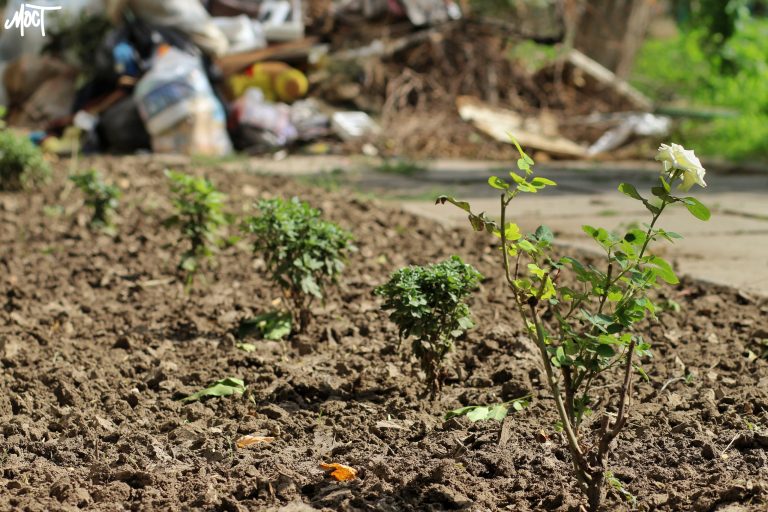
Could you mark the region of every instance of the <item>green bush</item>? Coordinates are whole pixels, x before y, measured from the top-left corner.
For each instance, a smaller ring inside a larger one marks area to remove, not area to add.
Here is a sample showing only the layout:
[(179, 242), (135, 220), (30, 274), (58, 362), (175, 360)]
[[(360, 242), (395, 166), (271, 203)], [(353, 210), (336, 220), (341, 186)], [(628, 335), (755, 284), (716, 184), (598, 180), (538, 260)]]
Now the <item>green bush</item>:
[(335, 224), (321, 219), (320, 211), (295, 198), (289, 201), (277, 198), (258, 202), (259, 215), (246, 219), (246, 227), (255, 237), (254, 252), (262, 255), (273, 280), (281, 288), (285, 305), (290, 311), (294, 322), (298, 322), (298, 332), (303, 331), (310, 323), (311, 305), (315, 299), (322, 299), (325, 287), (335, 281), (344, 268), (347, 254), (353, 247), (351, 243), (352, 235)]
[(705, 28), (692, 26), (683, 30), (675, 38), (660, 40), (648, 40), (640, 52), (633, 75), (633, 83), (656, 101), (677, 103), (681, 100), (697, 107), (715, 107), (732, 111), (731, 115), (717, 116), (705, 122), (699, 119), (685, 119), (680, 126), (682, 143), (695, 146), (702, 154), (739, 159), (768, 158), (768, 147), (765, 143), (768, 138), (768, 19), (742, 16), (736, 20), (734, 32), (729, 38), (716, 45), (711, 44), (711, 36)]
[(181, 239), (188, 242), (189, 247), (183, 254), (178, 269), (186, 273), (187, 284), (191, 284), (202, 262), (213, 257), (213, 249), (224, 244), (225, 240), (219, 237), (218, 233), (223, 226), (230, 223), (230, 219), (223, 210), (225, 195), (218, 191), (208, 179), (195, 177), (179, 172), (168, 170), (164, 173), (169, 178), (175, 213), (165, 221), (166, 226), (178, 226), (181, 233)]
[(39, 148), (32, 143), (26, 136), (19, 135), (9, 130), (1, 129), (0, 134), (0, 190), (17, 190), (30, 188), (41, 185), (50, 179), (51, 171)]
[(82, 191), (85, 196), (85, 204), (93, 210), (90, 226), (110, 232), (114, 232), (113, 216), (118, 205), (121, 193), (117, 186), (106, 184), (99, 173), (93, 169), (81, 174), (70, 176), (70, 180)]
[(456, 255), (443, 262), (426, 266), (411, 266), (403, 268), (394, 273), (386, 284), (376, 288), (375, 293), (386, 298), (382, 309), (391, 311), (389, 318), (397, 325), (401, 339), (413, 336), (412, 349), (426, 375), (432, 396), (436, 395), (442, 387), (441, 367), (446, 356), (453, 347), (455, 339), (473, 326), (470, 310), (464, 300), (477, 285), (482, 276), (470, 265), (466, 264)]

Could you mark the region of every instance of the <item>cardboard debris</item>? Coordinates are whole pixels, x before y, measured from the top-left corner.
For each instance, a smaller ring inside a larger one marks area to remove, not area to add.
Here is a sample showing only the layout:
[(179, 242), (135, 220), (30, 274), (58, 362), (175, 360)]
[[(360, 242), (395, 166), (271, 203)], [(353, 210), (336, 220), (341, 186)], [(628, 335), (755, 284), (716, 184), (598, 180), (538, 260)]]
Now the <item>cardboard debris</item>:
[(556, 133), (556, 128), (545, 126), (540, 119), (522, 116), (514, 111), (490, 106), (474, 97), (459, 96), (456, 101), (460, 117), (465, 121), (472, 123), (475, 127), (498, 141), (513, 144), (508, 134), (513, 134), (522, 146), (544, 151), (557, 156), (582, 158), (586, 156), (586, 148)]

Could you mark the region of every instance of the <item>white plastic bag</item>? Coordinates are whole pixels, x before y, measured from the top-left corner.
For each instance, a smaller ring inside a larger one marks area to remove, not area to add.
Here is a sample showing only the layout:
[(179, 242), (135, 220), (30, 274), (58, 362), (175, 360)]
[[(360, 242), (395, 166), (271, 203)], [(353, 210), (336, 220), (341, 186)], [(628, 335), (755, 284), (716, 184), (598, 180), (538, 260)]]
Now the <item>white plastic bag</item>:
[(226, 129), (226, 115), (222, 106), (214, 94), (199, 58), (170, 47), (154, 61), (151, 69), (144, 75), (135, 88), (134, 97), (140, 114), (152, 138), (153, 148), (159, 152), (170, 152), (190, 154), (223, 155), (231, 153), (232, 147)]
[(258, 21), (253, 20), (244, 14), (233, 17), (216, 17), (212, 18), (212, 22), (226, 35), (229, 45), (228, 54), (240, 53), (267, 47), (267, 43), (262, 26)]
[(209, 15), (199, 0), (127, 0), (127, 4), (136, 16), (154, 25), (173, 28), (184, 33), (205, 53), (214, 57), (218, 57), (226, 54), (228, 46), (227, 38), (218, 27), (212, 23)]

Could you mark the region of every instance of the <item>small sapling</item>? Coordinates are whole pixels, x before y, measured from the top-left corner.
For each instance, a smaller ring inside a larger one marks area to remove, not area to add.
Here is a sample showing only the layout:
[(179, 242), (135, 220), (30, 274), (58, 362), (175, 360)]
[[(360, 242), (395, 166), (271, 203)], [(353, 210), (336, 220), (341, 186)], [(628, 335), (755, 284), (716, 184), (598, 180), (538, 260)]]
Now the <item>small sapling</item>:
[(351, 245), (352, 235), (335, 224), (322, 219), (320, 211), (295, 198), (288, 200), (277, 198), (260, 201), (257, 205), (260, 214), (246, 219), (246, 229), (255, 236), (254, 252), (263, 256), (267, 269), (275, 283), (280, 287), (284, 304), (289, 310), (298, 332), (303, 332), (310, 323), (312, 303), (317, 299), (323, 299), (325, 287), (335, 282), (344, 268), (348, 253), (355, 248)]
[(398, 327), (400, 339), (413, 336), (412, 349), (426, 375), (431, 397), (435, 397), (442, 387), (442, 366), (445, 358), (454, 345), (454, 340), (473, 326), (470, 310), (464, 300), (478, 284), (482, 276), (470, 265), (466, 264), (456, 255), (443, 262), (425, 266), (411, 266), (400, 269), (392, 275), (389, 281), (375, 290), (376, 294), (384, 297), (383, 309), (391, 312), (389, 317)]
[(43, 184), (51, 178), (51, 170), (40, 149), (25, 136), (13, 132), (0, 126), (0, 190), (13, 191), (32, 188)]
[(121, 194), (119, 188), (113, 185), (109, 185), (105, 183), (98, 172), (94, 170), (90, 170), (86, 172), (76, 175), (70, 176), (70, 180), (74, 183), (76, 187), (82, 191), (85, 197), (85, 204), (92, 209), (92, 215), (89, 225), (93, 228), (102, 230), (108, 233), (113, 234), (115, 230), (113, 220), (119, 200)]
[(191, 176), (180, 172), (168, 170), (164, 173), (169, 179), (175, 213), (165, 221), (166, 226), (177, 226), (180, 230), (181, 240), (187, 243), (188, 247), (183, 254), (178, 269), (185, 273), (187, 285), (191, 284), (202, 263), (212, 258), (215, 249), (226, 242), (218, 235), (222, 227), (230, 223), (230, 219), (223, 209), (226, 196), (217, 190), (208, 179)]

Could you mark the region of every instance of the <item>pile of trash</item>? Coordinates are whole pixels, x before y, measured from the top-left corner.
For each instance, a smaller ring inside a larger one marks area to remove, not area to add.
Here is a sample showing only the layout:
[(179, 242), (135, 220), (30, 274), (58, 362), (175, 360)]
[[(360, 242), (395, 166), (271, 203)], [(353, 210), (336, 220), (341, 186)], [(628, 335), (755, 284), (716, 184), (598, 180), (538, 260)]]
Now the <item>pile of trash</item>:
[[(509, 58), (511, 48), (523, 39), (558, 40), (564, 30), (556, 16), (549, 12), (552, 23), (528, 27), (523, 20), (477, 20), (451, 0), (164, 0), (73, 0), (60, 7), (50, 0), (39, 0), (34, 6), (15, 0), (5, 7), (5, 29), (0, 36), (0, 103), (8, 107), (8, 124), (31, 130), (30, 137), (48, 151), (59, 154), (78, 152), (134, 153), (140, 151), (222, 156), (237, 150), (259, 155), (283, 150), (316, 153), (362, 151), (368, 154), (403, 154), (415, 157), (466, 157), (507, 158), (515, 154), (506, 137), (510, 131), (527, 147), (555, 157), (582, 158), (611, 151), (638, 137), (663, 135), (669, 128), (669, 120), (649, 113), (650, 102), (599, 64), (575, 50), (534, 72)], [(31, 7), (45, 23), (29, 25)]]

